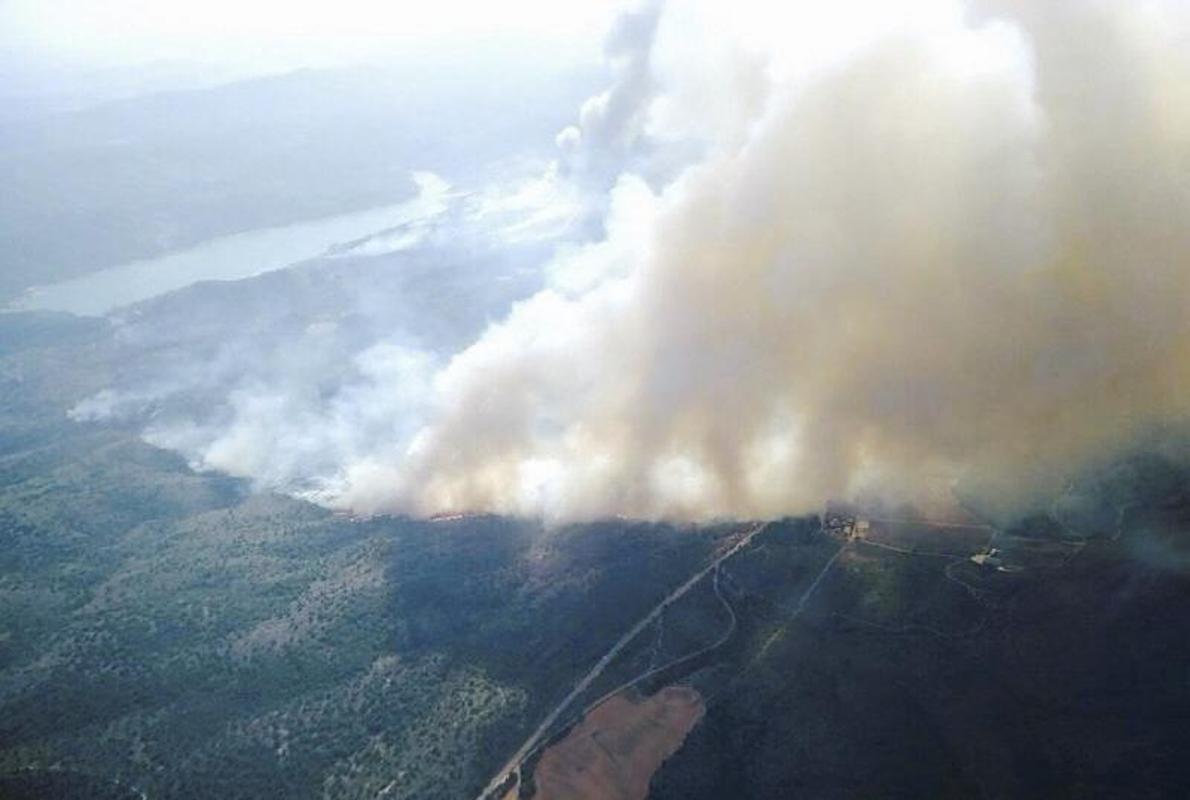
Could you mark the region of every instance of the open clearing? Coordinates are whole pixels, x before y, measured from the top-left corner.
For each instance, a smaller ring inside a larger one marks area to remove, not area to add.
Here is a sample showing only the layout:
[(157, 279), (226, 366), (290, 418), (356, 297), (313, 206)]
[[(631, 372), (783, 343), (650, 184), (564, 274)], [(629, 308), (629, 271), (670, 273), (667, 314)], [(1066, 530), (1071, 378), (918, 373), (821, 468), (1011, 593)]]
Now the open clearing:
[(690, 687), (670, 686), (645, 699), (633, 700), (623, 694), (613, 696), (593, 710), (567, 737), (544, 752), (535, 771), (536, 799), (548, 800), (644, 800), (653, 774), (667, 758), (680, 748), (690, 730), (700, 721), (705, 711), (703, 700), (696, 690)]

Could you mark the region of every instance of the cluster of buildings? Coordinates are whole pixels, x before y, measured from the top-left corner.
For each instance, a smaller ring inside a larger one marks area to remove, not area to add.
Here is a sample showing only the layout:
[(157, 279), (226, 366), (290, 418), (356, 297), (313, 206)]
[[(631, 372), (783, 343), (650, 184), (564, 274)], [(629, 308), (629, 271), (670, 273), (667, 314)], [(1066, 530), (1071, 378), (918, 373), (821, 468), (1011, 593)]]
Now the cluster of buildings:
[(970, 560), (974, 563), (978, 565), (998, 568), (1002, 568), (1004, 563), (1000, 549), (993, 547), (982, 553), (971, 556)]
[(860, 517), (859, 510), (849, 505), (832, 501), (827, 504), (823, 517), (823, 530), (830, 536), (845, 541), (849, 541), (866, 538), (870, 527), (870, 521)]

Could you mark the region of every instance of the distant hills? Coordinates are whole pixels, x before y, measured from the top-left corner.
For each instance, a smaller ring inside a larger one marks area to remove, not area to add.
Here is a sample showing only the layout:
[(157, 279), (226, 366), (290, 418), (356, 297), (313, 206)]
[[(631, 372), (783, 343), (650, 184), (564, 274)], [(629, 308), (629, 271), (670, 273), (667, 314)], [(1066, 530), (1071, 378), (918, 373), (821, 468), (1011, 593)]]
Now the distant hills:
[(581, 70), (548, 73), (516, 67), (484, 72), (484, 80), (444, 74), (437, 61), (416, 66), (301, 71), (204, 88), (148, 94), (72, 111), (54, 111), (22, 117), (0, 131), (0, 306), (30, 285), (49, 283), (140, 258), (153, 257), (226, 234), (308, 220), (398, 202), (411, 196), (408, 173), (421, 169), (475, 180), (504, 160), (551, 151), (553, 139), (595, 79)]

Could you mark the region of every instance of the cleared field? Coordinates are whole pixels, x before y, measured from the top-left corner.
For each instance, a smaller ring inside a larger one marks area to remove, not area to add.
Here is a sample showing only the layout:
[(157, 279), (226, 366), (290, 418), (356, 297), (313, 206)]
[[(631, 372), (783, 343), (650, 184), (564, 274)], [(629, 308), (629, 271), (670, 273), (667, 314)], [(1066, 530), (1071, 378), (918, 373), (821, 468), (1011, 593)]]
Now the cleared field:
[(699, 693), (690, 687), (670, 686), (645, 699), (634, 700), (624, 695), (616, 695), (591, 712), (567, 737), (544, 752), (535, 772), (536, 798), (543, 800), (644, 800), (653, 774), (682, 744), (690, 730), (701, 720), (706, 708)]

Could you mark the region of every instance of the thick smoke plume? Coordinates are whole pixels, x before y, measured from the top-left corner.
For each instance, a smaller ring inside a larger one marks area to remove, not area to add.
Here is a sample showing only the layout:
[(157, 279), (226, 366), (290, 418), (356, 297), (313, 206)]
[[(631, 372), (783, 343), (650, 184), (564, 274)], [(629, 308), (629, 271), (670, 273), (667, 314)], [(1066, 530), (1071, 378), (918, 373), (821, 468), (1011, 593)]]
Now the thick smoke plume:
[[(712, 95), (740, 86), (682, 86), (683, 74), (654, 77), (677, 84), (657, 109), (691, 130), (701, 109), (673, 107), (687, 99), (753, 116), (706, 121), (708, 155), (656, 194), (626, 176), (615, 191), (608, 240), (583, 252), (578, 269), (591, 273), (580, 290), (550, 289), (523, 303), (436, 376), (434, 415), (402, 454), (348, 468), (340, 499), (361, 509), (490, 510), (572, 517), (618, 514), (654, 516), (767, 515), (803, 509), (872, 481), (895, 485), (973, 473), (1009, 482), (1060, 471), (1190, 409), (1190, 16), (1180, 3), (1034, 0), (970, 5), (924, 4), (900, 22), (807, 59), (773, 57), (763, 75), (764, 103), (733, 105)], [(667, 9), (649, 46), (664, 48), (667, 36), (720, 35), (695, 13)], [(814, 25), (829, 25), (817, 3), (772, 24), (803, 29), (798, 39), (812, 41)]]
[(679, 4), (638, 12), (619, 34), (615, 52), (628, 85), (588, 107), (579, 127), (562, 138), (567, 148), (632, 143), (636, 164), (652, 159), (664, 169), (633, 168), (614, 184), (600, 241), (566, 249), (551, 267), (551, 286), (523, 302), (434, 374), (410, 436), (340, 466), (320, 494), (327, 502), (365, 512), (493, 511), (572, 519), (618, 514), (651, 517), (763, 516), (802, 511), (868, 486), (909, 493), (928, 483), (966, 477), (996, 484), (1016, 500), (1157, 424), (1180, 421), (1190, 410), (1190, 6), (1176, 0), (993, 0), (910, 3), (792, 3), (778, 20), (738, 3)]

